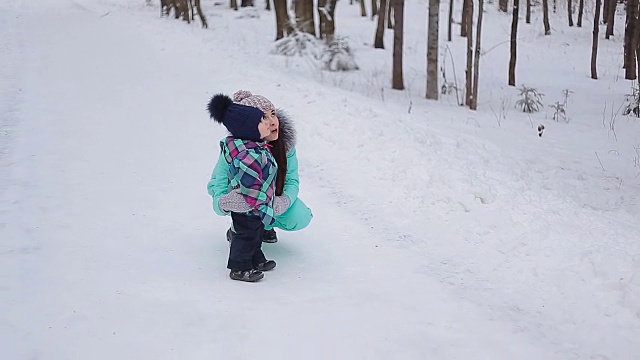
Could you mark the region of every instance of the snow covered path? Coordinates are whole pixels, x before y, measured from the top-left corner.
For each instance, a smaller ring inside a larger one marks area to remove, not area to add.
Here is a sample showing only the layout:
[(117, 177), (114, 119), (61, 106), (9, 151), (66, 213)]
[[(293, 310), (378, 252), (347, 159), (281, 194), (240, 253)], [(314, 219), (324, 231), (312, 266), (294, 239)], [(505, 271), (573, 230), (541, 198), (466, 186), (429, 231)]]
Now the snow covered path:
[[(324, 174), (322, 165), (336, 160), (313, 149), (333, 145), (336, 153), (351, 151), (352, 144), (322, 138), (322, 129), (301, 128), (301, 136), (318, 136), (314, 143), (301, 144), (301, 157), (309, 166), (302, 169), (302, 198), (312, 206), (315, 217), (310, 228), (298, 233), (280, 233), (280, 243), (265, 246), (265, 251), (279, 266), (257, 285), (230, 281), (225, 267), (228, 248), (223, 236), (230, 220), (213, 215), (205, 187), (224, 129), (209, 122), (203, 108), (213, 91), (281, 82), (283, 75), (253, 66), (249, 57), (233, 61), (226, 55), (233, 51), (229, 42), (216, 42), (216, 52), (205, 47), (205, 41), (217, 41), (213, 34), (193, 36), (202, 30), (172, 21), (142, 18), (106, 1), (1, 0), (0, 35), (2, 51), (13, 55), (0, 78), (12, 80), (0, 88), (3, 127), (11, 129), (2, 150), (0, 253), (0, 359), (212, 359), (566, 359), (572, 347), (576, 358), (583, 356), (578, 344), (549, 343), (541, 329), (524, 331), (510, 316), (498, 317), (480, 301), (460, 296), (434, 272), (428, 245), (412, 243), (399, 247), (387, 238), (400, 219), (391, 219), (382, 232), (369, 226), (384, 214), (354, 213), (357, 204), (340, 204), (334, 197), (360, 197), (352, 190), (341, 188), (339, 181), (347, 178), (339, 162), (326, 168), (334, 173)], [(606, 348), (619, 348), (617, 359), (631, 359), (629, 337), (639, 329), (630, 327), (620, 341)], [(287, 82), (288, 93), (301, 94), (308, 90), (308, 82)], [(436, 235), (457, 234), (451, 227), (436, 225)], [(406, 230), (419, 235), (424, 229), (414, 223)], [(444, 179), (433, 179), (436, 191), (447, 184)], [(381, 179), (374, 179), (365, 189), (376, 189)]]

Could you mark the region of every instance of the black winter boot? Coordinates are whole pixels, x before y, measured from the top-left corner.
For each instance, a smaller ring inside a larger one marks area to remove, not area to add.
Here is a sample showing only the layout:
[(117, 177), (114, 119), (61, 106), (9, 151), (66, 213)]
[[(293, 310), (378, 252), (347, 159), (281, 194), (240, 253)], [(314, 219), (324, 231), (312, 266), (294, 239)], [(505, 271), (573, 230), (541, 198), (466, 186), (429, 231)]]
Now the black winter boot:
[(237, 271), (232, 270), (229, 275), (231, 279), (236, 280), (248, 282), (255, 282), (261, 280), (264, 276), (263, 272), (253, 269), (248, 270), (235, 270)]
[(262, 241), (266, 243), (275, 243), (278, 241), (276, 233), (274, 229), (267, 230), (265, 229), (263, 233), (263, 236)]
[(255, 270), (262, 271), (269, 271), (275, 268), (276, 266), (276, 262), (273, 260), (267, 260), (267, 261), (260, 263), (255, 266)]

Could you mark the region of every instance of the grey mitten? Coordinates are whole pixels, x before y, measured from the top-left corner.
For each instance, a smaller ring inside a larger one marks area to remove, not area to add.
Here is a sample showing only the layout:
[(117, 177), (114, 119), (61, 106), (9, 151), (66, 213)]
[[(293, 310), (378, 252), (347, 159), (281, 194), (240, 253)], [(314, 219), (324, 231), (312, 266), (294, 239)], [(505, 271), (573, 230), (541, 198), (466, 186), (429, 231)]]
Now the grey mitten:
[(276, 196), (274, 200), (274, 211), (275, 215), (280, 215), (286, 211), (289, 207), (291, 203), (290, 198), (286, 195), (282, 195), (280, 196)]
[(225, 211), (228, 212), (245, 213), (253, 209), (245, 200), (243, 196), (237, 188), (227, 194), (220, 197), (219, 204), (220, 208)]

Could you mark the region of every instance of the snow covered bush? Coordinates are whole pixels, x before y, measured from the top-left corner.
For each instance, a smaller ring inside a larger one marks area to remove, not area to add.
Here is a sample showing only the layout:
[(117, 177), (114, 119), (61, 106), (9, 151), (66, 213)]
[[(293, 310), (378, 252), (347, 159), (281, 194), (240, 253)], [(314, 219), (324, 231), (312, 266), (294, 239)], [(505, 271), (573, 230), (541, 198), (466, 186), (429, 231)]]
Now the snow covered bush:
[(276, 41), (271, 52), (273, 54), (289, 56), (308, 56), (316, 60), (321, 56), (324, 45), (320, 42), (312, 35), (308, 33), (294, 29), (290, 35)]
[(541, 101), (544, 94), (540, 93), (536, 88), (531, 88), (523, 85), (518, 89), (519, 93), (520, 99), (516, 101), (516, 107), (520, 108), (525, 112), (530, 113), (539, 111), (543, 105)]
[(625, 97), (625, 106), (624, 115), (634, 114), (636, 117), (640, 117), (640, 92), (637, 86), (632, 89), (633, 90), (632, 94), (627, 94)]
[(557, 101), (552, 105), (549, 106), (554, 109), (554, 113), (552, 117), (553, 119), (554, 120), (558, 122), (562, 121), (567, 123), (569, 122), (567, 117), (566, 116), (565, 104)]
[(332, 71), (347, 71), (358, 70), (359, 68), (355, 61), (353, 53), (346, 37), (336, 37), (323, 51), (321, 57), (321, 61), (323, 62), (325, 69)]

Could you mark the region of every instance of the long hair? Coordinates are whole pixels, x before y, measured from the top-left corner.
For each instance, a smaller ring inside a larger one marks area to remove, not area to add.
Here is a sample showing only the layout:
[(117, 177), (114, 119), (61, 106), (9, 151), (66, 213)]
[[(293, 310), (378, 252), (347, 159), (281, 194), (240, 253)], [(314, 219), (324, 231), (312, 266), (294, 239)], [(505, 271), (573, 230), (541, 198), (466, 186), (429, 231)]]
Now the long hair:
[(286, 177), (287, 169), (287, 153), (284, 139), (280, 137), (278, 139), (270, 142), (271, 148), (271, 152), (277, 164), (276, 189), (276, 195), (280, 196), (283, 192)]

